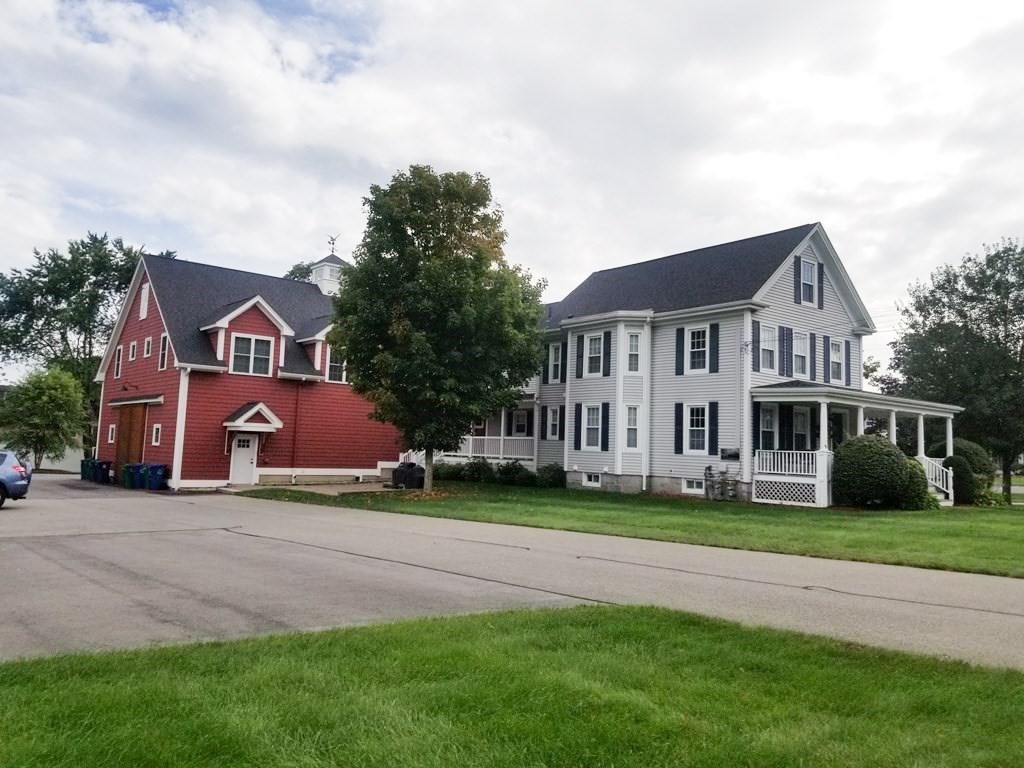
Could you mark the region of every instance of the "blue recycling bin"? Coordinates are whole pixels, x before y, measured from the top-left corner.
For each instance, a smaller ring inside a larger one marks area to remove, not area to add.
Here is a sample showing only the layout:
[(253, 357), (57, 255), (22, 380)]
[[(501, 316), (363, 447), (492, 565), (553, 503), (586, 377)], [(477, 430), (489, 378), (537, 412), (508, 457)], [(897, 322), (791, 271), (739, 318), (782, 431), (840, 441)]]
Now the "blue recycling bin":
[(166, 465), (158, 464), (151, 464), (149, 467), (149, 490), (154, 491), (159, 491), (163, 489), (165, 483), (166, 471)]
[(131, 465), (131, 470), (133, 473), (133, 487), (136, 489), (145, 489), (147, 486), (148, 472), (147, 474), (148, 465), (140, 463), (138, 464)]

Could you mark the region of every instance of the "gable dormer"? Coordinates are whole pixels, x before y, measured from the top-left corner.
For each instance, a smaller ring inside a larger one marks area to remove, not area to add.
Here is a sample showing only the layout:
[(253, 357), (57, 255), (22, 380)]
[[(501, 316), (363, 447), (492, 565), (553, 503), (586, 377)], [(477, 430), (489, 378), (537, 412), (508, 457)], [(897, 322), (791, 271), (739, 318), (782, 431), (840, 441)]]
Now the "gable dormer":
[(346, 264), (341, 258), (333, 253), (311, 266), (311, 281), (326, 295), (335, 295), (340, 285), (341, 268)]
[(218, 360), (226, 362), (230, 372), (269, 376), (273, 374), (275, 359), (278, 367), (284, 365), (286, 340), (295, 336), (294, 331), (264, 298), (257, 295), (222, 307), (213, 321), (201, 326), (200, 330), (206, 332)]

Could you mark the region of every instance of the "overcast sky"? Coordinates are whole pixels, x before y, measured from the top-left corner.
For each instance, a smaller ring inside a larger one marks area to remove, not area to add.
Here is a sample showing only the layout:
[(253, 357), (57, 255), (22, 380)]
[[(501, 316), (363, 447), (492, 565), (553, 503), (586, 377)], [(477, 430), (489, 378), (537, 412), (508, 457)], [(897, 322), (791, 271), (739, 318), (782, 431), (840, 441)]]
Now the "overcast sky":
[(346, 257), (363, 233), (362, 199), (371, 183), (386, 184), (395, 171), (422, 162), (441, 170), (478, 171), (489, 177), (509, 231), (507, 257), (549, 280), (546, 300), (559, 300), (591, 271), (821, 220), (881, 331), (867, 342), (867, 352), (883, 358), (907, 284), (999, 237), (1023, 234), (1021, 184), (1024, 177), (1024, 3), (887, 0), (623, 2), (296, 1), (148, 2), (4, 0), (0, 32), (0, 269), (29, 265), (32, 252), (103, 230), (152, 251), (175, 249), (182, 258), (274, 274), (329, 252), (327, 237), (338, 235), (338, 253)]

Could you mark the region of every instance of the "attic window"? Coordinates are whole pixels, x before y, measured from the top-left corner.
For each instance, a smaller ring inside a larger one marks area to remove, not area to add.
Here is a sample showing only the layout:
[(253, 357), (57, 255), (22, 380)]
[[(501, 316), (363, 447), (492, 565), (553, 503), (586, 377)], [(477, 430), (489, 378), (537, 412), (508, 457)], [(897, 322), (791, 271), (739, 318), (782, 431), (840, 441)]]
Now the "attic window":
[(803, 304), (816, 304), (816, 262), (805, 260), (801, 260), (801, 295)]

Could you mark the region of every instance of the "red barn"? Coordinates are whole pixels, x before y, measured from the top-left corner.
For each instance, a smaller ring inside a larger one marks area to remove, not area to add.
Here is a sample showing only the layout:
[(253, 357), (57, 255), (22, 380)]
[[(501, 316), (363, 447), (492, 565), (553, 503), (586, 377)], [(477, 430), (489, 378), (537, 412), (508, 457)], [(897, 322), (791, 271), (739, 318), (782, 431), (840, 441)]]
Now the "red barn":
[(313, 266), (313, 284), (146, 254), (140, 261), (97, 374), (102, 386), (96, 458), (113, 462), (117, 472), (123, 464), (142, 462), (168, 465), (168, 484), (172, 489), (258, 483), (288, 483), (379, 474), (382, 469), (394, 466), (403, 445), (395, 428), (368, 418), (373, 406), (353, 392), (347, 382), (344, 362), (325, 341), (333, 313), (329, 294), (337, 290), (342, 260), (333, 254)]

